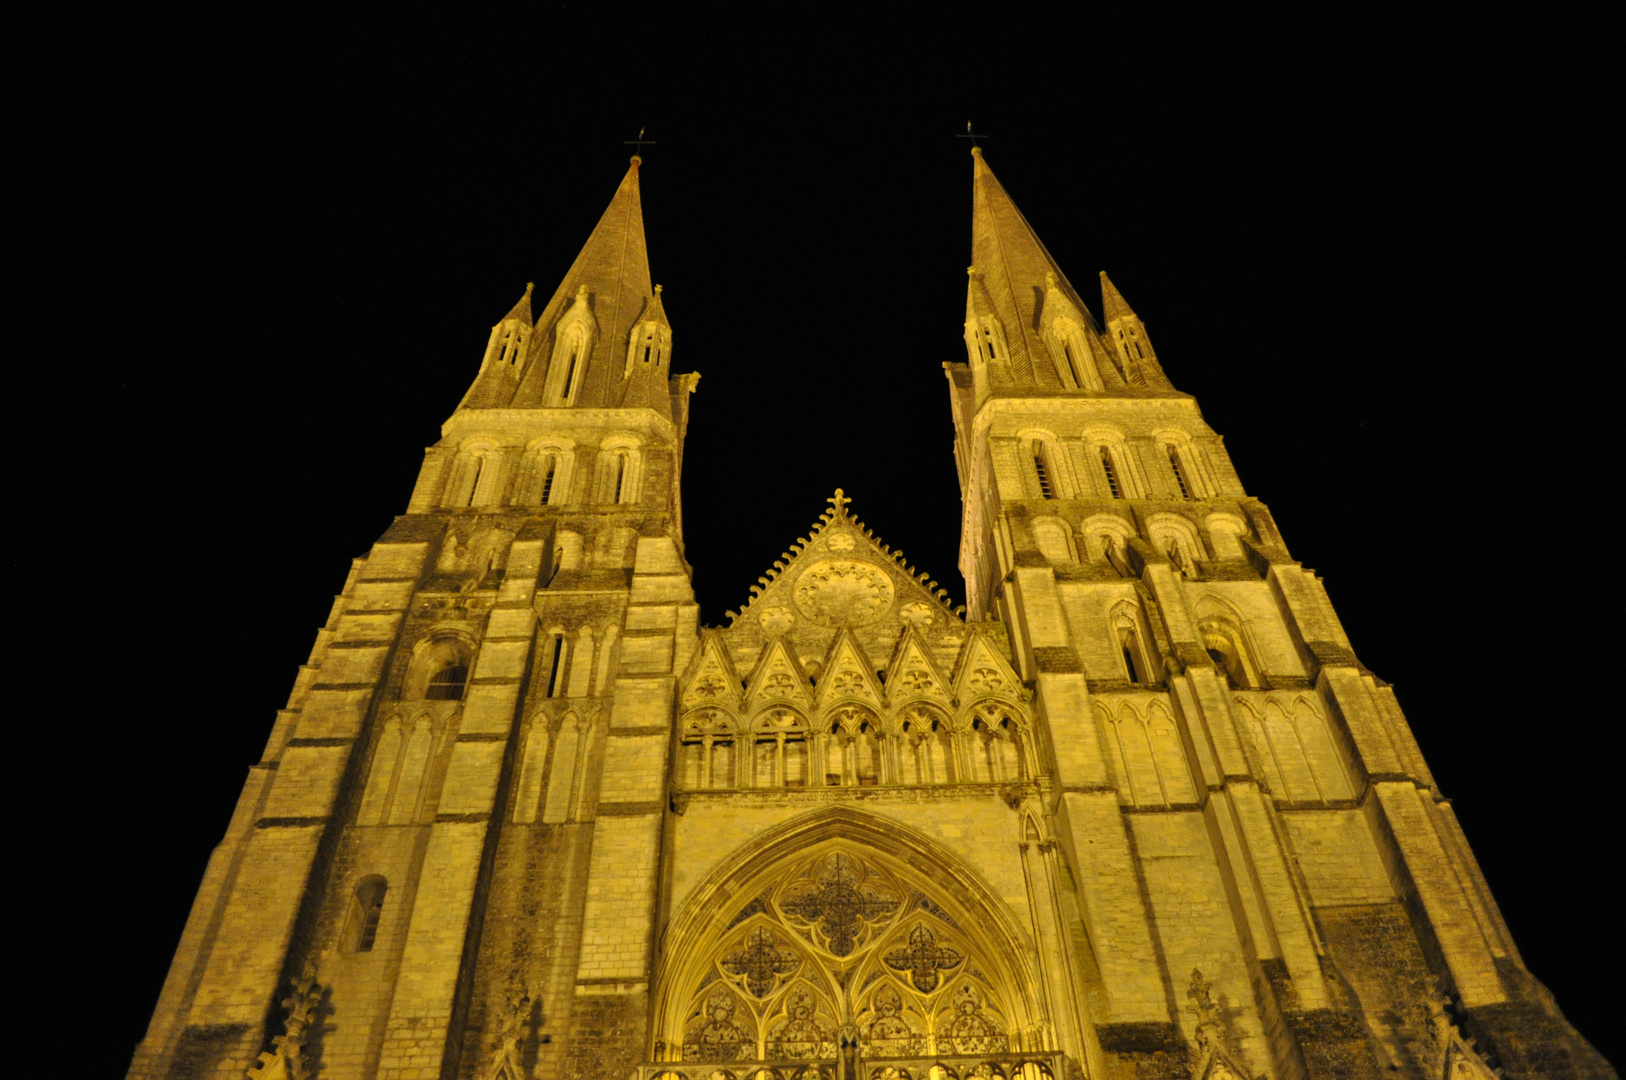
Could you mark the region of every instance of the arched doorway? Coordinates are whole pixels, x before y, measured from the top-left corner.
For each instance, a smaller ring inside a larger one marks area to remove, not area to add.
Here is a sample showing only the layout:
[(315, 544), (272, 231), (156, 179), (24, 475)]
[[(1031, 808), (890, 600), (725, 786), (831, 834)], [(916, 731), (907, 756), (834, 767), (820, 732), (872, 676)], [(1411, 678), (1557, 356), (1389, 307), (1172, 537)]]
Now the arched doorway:
[(832, 1061), (844, 1033), (866, 1060), (987, 1054), (1048, 1048), (1048, 1030), (1032, 961), (1032, 945), (984, 884), (940, 845), (898, 824), (845, 808), (830, 808), (784, 823), (735, 854), (685, 899), (668, 932), (658, 978), (655, 1025), (657, 1060), (715, 1064), (756, 1062), (777, 1065)]

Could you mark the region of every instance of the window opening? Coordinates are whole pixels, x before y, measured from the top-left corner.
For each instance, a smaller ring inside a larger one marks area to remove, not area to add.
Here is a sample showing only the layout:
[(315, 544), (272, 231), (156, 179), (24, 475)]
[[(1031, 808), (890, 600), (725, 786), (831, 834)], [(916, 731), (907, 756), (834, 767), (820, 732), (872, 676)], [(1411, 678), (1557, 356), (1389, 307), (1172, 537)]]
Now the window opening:
[(1209, 657), (1217, 669), (1224, 677), (1229, 688), (1236, 688), (1236, 681), (1231, 674), (1229, 659), (1223, 651), (1211, 647), (1206, 650)]
[(1039, 486), (1041, 497), (1045, 499), (1052, 499), (1056, 498), (1052, 480), (1046, 462), (1043, 447), (1036, 447), (1034, 453), (1034, 464)]
[(1102, 446), (1099, 451), (1102, 464), (1111, 497), (1115, 499), (1123, 498), (1122, 490), (1111, 454), (1107, 447)]
[(997, 360), (997, 352), (995, 346), (995, 337), (992, 329), (985, 327), (983, 331), (987, 352), (988, 360)]
[(548, 504), (556, 475), (557, 459), (551, 455), (544, 457), (544, 472), (539, 501), (543, 505)]
[(1130, 682), (1145, 682), (1138, 653), (1138, 636), (1135, 630), (1126, 628), (1120, 631), (1119, 635), (1121, 652), (1127, 677)]
[(565, 648), (563, 635), (556, 633), (552, 635), (553, 642), (547, 693), (550, 698), (559, 696), (561, 688), (563, 664)]
[(356, 892), (356, 924), (355, 949), (359, 952), (369, 952), (373, 950), (377, 937), (387, 885), (382, 879), (374, 878), (361, 883)]
[(1166, 447), (1167, 453), (1171, 466), (1181, 497), (1185, 499), (1191, 499), (1192, 495), (1186, 479), (1178, 451), (1171, 443)]
[(476, 453), (472, 458), (472, 474), (468, 489), (467, 499), (464, 503), (465, 507), (475, 505), (475, 497), (479, 487), (479, 483), (484, 469), (484, 460), (482, 455)]
[(462, 698), (467, 679), (468, 670), (465, 665), (454, 663), (435, 673), (431, 678), (425, 697), (430, 700), (458, 700)]
[(624, 454), (616, 454), (615, 459), (614, 485), (612, 502), (621, 504), (624, 487), (626, 468), (626, 458)]
[(563, 389), (563, 400), (566, 405), (570, 402), (580, 349), (580, 343), (573, 341), (570, 347), (570, 352)]

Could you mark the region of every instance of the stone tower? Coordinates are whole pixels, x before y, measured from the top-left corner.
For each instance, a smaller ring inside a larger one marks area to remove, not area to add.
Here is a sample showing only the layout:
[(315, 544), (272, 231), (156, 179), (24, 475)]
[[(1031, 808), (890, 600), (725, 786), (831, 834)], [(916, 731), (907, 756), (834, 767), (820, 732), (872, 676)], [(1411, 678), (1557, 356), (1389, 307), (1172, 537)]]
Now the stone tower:
[(567, 276), (537, 318), (527, 293), (492, 330), (477, 377), (427, 456), (406, 512), (354, 566), (209, 866), (131, 1078), (801, 1080), (1374, 1078), (1613, 1077), (1522, 964), (1448, 805), (1437, 792), (1390, 689), (1359, 664), (1318, 580), (1291, 559), (1266, 508), (1246, 493), (1192, 398), (1172, 389), (1141, 321), (1103, 274), (1103, 329), (974, 150), (974, 235), (964, 331), (969, 362), (949, 364), (968, 611), (858, 520), (841, 490), (720, 629), (700, 627), (682, 542), (679, 479), (692, 375), (670, 375), (672, 332), (647, 266), (636, 159)]

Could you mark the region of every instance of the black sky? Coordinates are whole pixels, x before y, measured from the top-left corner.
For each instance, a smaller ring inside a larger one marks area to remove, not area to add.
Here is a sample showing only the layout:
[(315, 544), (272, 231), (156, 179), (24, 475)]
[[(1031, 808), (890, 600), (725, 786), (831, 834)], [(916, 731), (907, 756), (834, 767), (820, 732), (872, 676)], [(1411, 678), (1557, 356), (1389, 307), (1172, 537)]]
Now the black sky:
[[(1606, 862), (1622, 850), (1613, 785), (1619, 706), (1607, 692), (1615, 619), (1602, 595), (1620, 546), (1603, 518), (1621, 476), (1612, 436), (1613, 358), (1601, 335), (1609, 259), (1592, 199), (1605, 135), (1591, 104), (1605, 80), (1585, 54), (1589, 27), (1298, 14), (1252, 25), (1154, 11), (1143, 25), (1085, 10), (1064, 21), (1027, 10), (976, 18), (808, 8), (650, 17), (555, 6), (484, 24), (298, 23), (277, 18), (98, 25), (95, 76), (42, 75), (24, 102), (41, 125), (42, 231), (59, 239), (47, 290), (65, 307), (42, 338), (46, 391), (25, 414), (56, 447), (13, 562), (53, 637), (43, 731), (74, 734), (63, 768), (44, 770), (66, 832), (38, 861), (68, 935), (103, 997), (84, 1075), (116, 1075), (141, 1034), (206, 860), (348, 566), (404, 508), (421, 455), (475, 373), (488, 330), (531, 280), (551, 295), (626, 169), (626, 140), (647, 124), (643, 193), (651, 265), (675, 331), (674, 369), (704, 373), (693, 407), (684, 486), (687, 542), (704, 621), (715, 623), (844, 486), (864, 521), (963, 599), (956, 566), (958, 511), (943, 361), (959, 361), (972, 194), (964, 122), (987, 132), (987, 161), (1085, 296), (1105, 268), (1147, 323), (1166, 371), (1225, 438), (1247, 488), (1272, 507), (1295, 556), (1322, 574), (1363, 662), (1394, 685), (1443, 790), (1450, 795), (1529, 966), (1607, 1056), (1621, 1049), (1606, 973), (1620, 960)], [(90, 411), (57, 412), (66, 386)], [(88, 845), (101, 887), (77, 874)]]

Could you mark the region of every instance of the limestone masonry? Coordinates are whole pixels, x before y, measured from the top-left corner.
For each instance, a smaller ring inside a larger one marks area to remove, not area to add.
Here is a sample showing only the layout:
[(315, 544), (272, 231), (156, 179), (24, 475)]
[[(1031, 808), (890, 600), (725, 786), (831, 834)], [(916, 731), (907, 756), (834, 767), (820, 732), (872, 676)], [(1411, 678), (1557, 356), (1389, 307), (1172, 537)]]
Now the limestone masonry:
[(1240, 1080), (1326, 1077), (1470, 1080), (1614, 1077), (1526, 968), (1390, 688), (1358, 661), (1319, 580), (1291, 558), (1268, 509), (1245, 493), (1219, 437), (1165, 375), (1143, 323), (1103, 273), (1101, 326), (977, 153), (963, 362), (945, 363), (963, 505), (964, 609), (861, 523), (841, 491), (766, 573), (725, 629), (700, 626), (682, 539), (680, 476), (693, 374), (671, 374), (672, 328), (648, 274), (636, 157), (607, 210), (539, 318), (527, 293), (493, 328), (478, 375), (426, 457), (406, 512), (352, 568), (210, 862), (131, 1077), (371, 1080), (960, 1080)]

